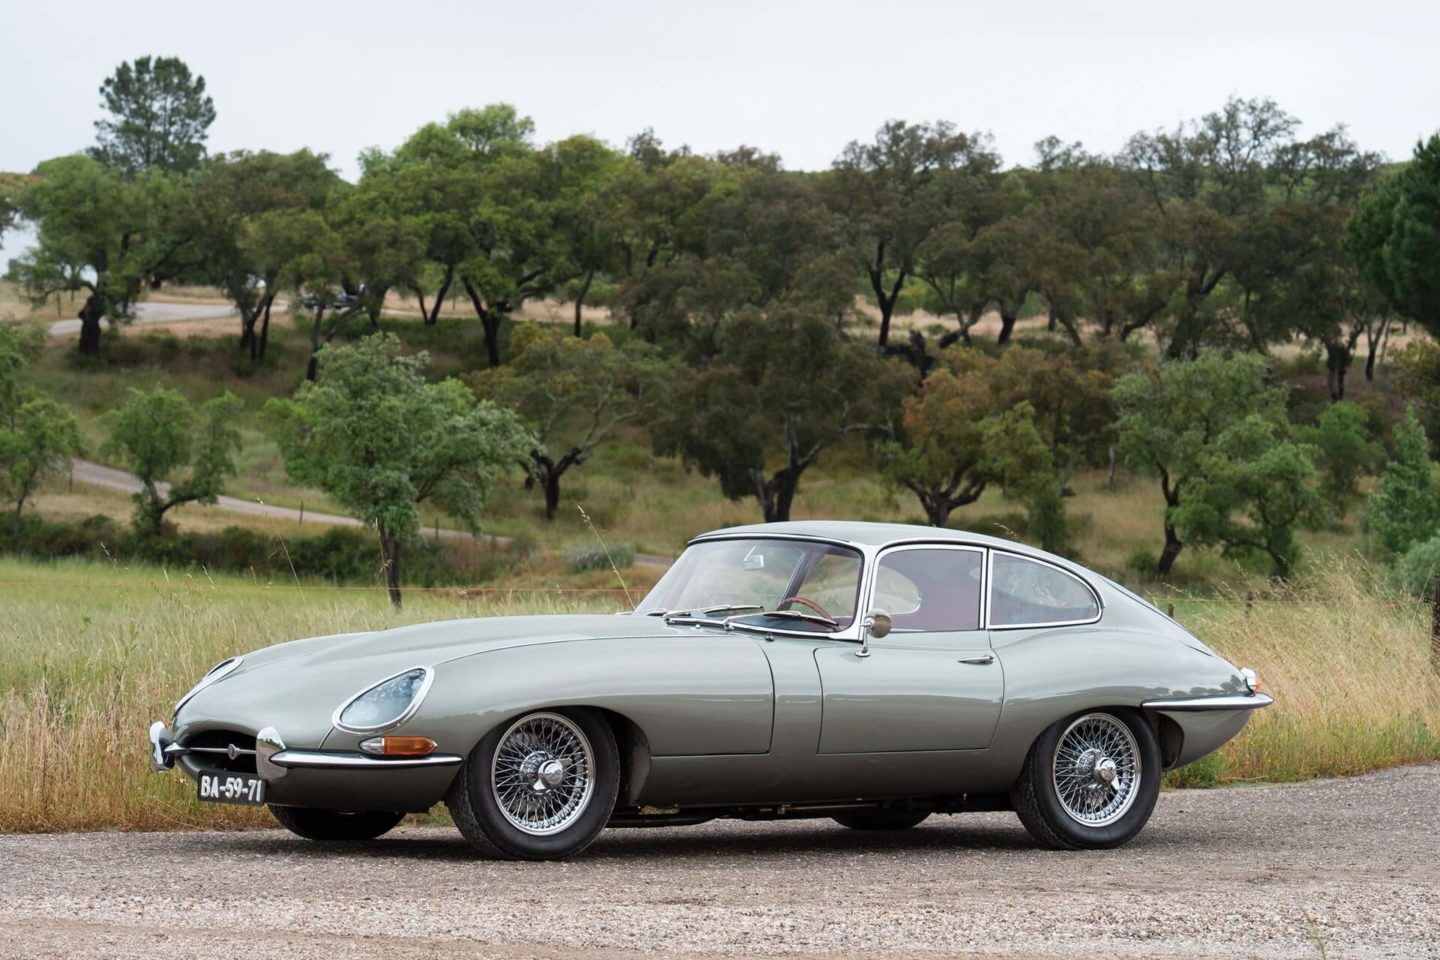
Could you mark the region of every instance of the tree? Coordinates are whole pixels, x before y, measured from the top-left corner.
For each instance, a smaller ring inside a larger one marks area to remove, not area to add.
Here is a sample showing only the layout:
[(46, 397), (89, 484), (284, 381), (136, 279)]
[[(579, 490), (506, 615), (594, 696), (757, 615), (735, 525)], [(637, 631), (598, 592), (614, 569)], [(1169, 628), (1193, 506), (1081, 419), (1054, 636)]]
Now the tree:
[(1183, 500), (1171, 511), (1173, 521), (1191, 545), (1217, 545), (1229, 556), (1263, 556), (1270, 560), (1273, 574), (1281, 579), (1290, 577), (1299, 554), (1293, 531), (1298, 527), (1316, 528), (1323, 519), (1326, 505), (1313, 484), (1315, 469), (1308, 447), (1284, 440), (1285, 421), (1252, 414), (1227, 427), (1200, 457)]
[(1349, 505), (1358, 495), (1360, 478), (1374, 469), (1385, 455), (1381, 445), (1372, 440), (1368, 413), (1356, 404), (1346, 401), (1330, 404), (1322, 413), (1314, 426), (1297, 430), (1298, 439), (1314, 448), (1321, 473), (1321, 489), (1335, 515), (1343, 518)]
[(165, 513), (180, 504), (195, 502), (212, 506), (224, 490), (225, 481), (236, 474), (235, 456), (241, 448), (241, 436), (234, 425), (243, 403), (228, 392), (197, 406), (178, 392), (161, 386), (147, 393), (131, 387), (125, 403), (100, 418), (109, 435), (101, 448), (101, 455), (137, 476), (143, 488), (133, 496), (136, 506), (133, 528), (140, 537), (160, 534)]
[(1160, 217), (1159, 236), (1161, 253), (1148, 272), (1147, 283), (1166, 291), (1167, 357), (1194, 357), (1204, 344), (1223, 344), (1240, 334), (1250, 340), (1249, 347), (1261, 346), (1247, 312), (1256, 295), (1256, 280), (1273, 279), (1287, 246), (1266, 242), (1278, 210), (1350, 203), (1373, 171), (1378, 158), (1359, 151), (1339, 127), (1304, 142), (1293, 139), (1299, 122), (1269, 99), (1247, 100), (1232, 98), (1220, 110), (1170, 131), (1135, 135), (1119, 161), (1141, 179)]
[(1411, 546), (1434, 537), (1440, 529), (1440, 491), (1436, 485), (1428, 452), (1425, 431), (1411, 407), (1407, 409), (1404, 420), (1396, 426), (1393, 435), (1395, 454), (1384, 466), (1375, 489), (1365, 503), (1365, 520), (1370, 530), (1374, 533), (1380, 553), (1385, 556), (1403, 555)]
[(653, 409), (667, 380), (668, 366), (653, 347), (635, 339), (617, 348), (605, 334), (595, 333), (583, 341), (539, 326), (524, 327), (514, 338), (512, 360), (505, 366), (476, 375), (469, 381), (479, 395), (493, 397), (514, 409), (532, 430), (535, 442), (526, 459), (527, 485), (539, 486), (544, 495), (546, 520), (554, 520), (559, 503), (561, 478), (571, 469), (580, 466), (622, 425)]
[(284, 262), (270, 245), (274, 236), (255, 236), (260, 219), (267, 214), (289, 211), (323, 211), (330, 193), (340, 184), (339, 177), (328, 167), (325, 157), (303, 150), (287, 155), (266, 152), (222, 154), (207, 161), (196, 174), (194, 194), (185, 214), (186, 228), (197, 261), (190, 278), (218, 286), (235, 305), (241, 320), (240, 349), (247, 350), (252, 361), (262, 360), (267, 345), (271, 309), (282, 285)]
[(20, 532), (24, 505), (45, 479), (68, 468), (69, 457), (79, 451), (80, 441), (77, 422), (72, 414), (49, 397), (19, 385), (18, 375), (38, 355), (42, 342), (37, 331), (29, 332), (0, 323), (0, 494), (8, 505), (13, 505), (13, 527), (16, 534)]
[(679, 455), (704, 475), (718, 478), (723, 494), (733, 500), (755, 496), (766, 522), (788, 520), (801, 477), (827, 447), (847, 436), (888, 429), (900, 400), (913, 386), (913, 370), (841, 337), (825, 308), (806, 303), (778, 303), (765, 310), (747, 307), (726, 320), (717, 332), (718, 352), (706, 366), (687, 371), (675, 387), (655, 433), (656, 452)]
[(880, 312), (879, 345), (884, 349), (888, 344), (892, 317), (907, 280), (916, 274), (919, 251), (932, 232), (945, 220), (956, 195), (972, 179), (998, 170), (999, 160), (985, 135), (960, 133), (948, 122), (915, 125), (893, 120), (879, 129), (870, 143), (852, 142), (847, 146), (825, 182), (825, 192), (832, 209), (841, 218), (845, 234), (845, 246), (857, 269), (863, 270)]
[(272, 399), (267, 405), (290, 477), (323, 489), (356, 518), (377, 530), (390, 598), (397, 607), (401, 604), (401, 564), (403, 548), (420, 536), (420, 505), (431, 501), (471, 528), (477, 528), (485, 501), (499, 473), (527, 457), (534, 443), (514, 414), (492, 402), (478, 400), (458, 379), (426, 382), (427, 354), (402, 355), (400, 340), (385, 332), (368, 336), (353, 346), (324, 348), (319, 355), (319, 378), (302, 384), (293, 399)]
[(909, 490), (917, 497), (931, 526), (946, 527), (952, 511), (976, 501), (992, 483), (1020, 480), (1023, 472), (1041, 460), (1049, 461), (1048, 453), (1034, 426), (1034, 408), (1012, 394), (1000, 360), (976, 350), (952, 349), (946, 353), (945, 363), (926, 376), (918, 393), (903, 400), (900, 438), (885, 440), (876, 445), (884, 476), (890, 484)]
[(1367, 277), (1400, 315), (1417, 322), (1433, 335), (1440, 335), (1440, 133), (1417, 145), (1412, 162), (1369, 196), (1350, 225), (1349, 244)]
[(1307, 450), (1290, 440), (1284, 389), (1266, 385), (1266, 359), (1253, 353), (1229, 358), (1207, 349), (1194, 360), (1166, 362), (1153, 374), (1129, 374), (1118, 381), (1113, 392), (1120, 415), (1117, 425), (1119, 450), (1134, 467), (1159, 479), (1165, 503), (1164, 546), (1157, 563), (1157, 575), (1167, 577), (1185, 542), (1216, 544), (1234, 552), (1268, 555), (1278, 575), (1287, 575), (1294, 561), (1293, 527), (1318, 522), (1320, 499), (1311, 486), (1313, 467)]
[(154, 168), (182, 174), (195, 168), (205, 155), (205, 141), (216, 114), (212, 99), (205, 92), (205, 78), (193, 74), (180, 58), (142, 56), (131, 62), (123, 62), (100, 88), (101, 105), (108, 115), (95, 123), (98, 145), (89, 151), (95, 159), (130, 176)]
[(70, 457), (80, 452), (80, 439), (78, 422), (72, 413), (47, 395), (33, 395), (11, 413), (5, 429), (0, 435), (0, 491), (6, 503), (13, 506), (13, 529), (17, 535), (21, 532), (23, 506), (47, 478), (63, 474), (70, 469)]
[(68, 156), (40, 163), (33, 181), (22, 190), (17, 201), (23, 217), (37, 226), (37, 244), (11, 264), (11, 278), (21, 283), (37, 303), (59, 292), (85, 292), (87, 296), (79, 313), (81, 324), (79, 351), (87, 356), (100, 353), (102, 318), (109, 318), (112, 325), (127, 321), (149, 278), (179, 265), (186, 248), (185, 238), (177, 233), (177, 215), (183, 196), (182, 186), (170, 175), (154, 170), (129, 181), (86, 156)]
[[(325, 325), (325, 314), (333, 309), (348, 270), (347, 250), (323, 211), (303, 208), (270, 210), (260, 215), (248, 226), (243, 246), (266, 277), (274, 277), (273, 289), (290, 289), (294, 295), (297, 316), (303, 306), (311, 312), (310, 349), (305, 378), (312, 382), (317, 376), (319, 349), (338, 332), (340, 320), (354, 311), (337, 309), (328, 329)], [(262, 354), (265, 334), (261, 331)]]

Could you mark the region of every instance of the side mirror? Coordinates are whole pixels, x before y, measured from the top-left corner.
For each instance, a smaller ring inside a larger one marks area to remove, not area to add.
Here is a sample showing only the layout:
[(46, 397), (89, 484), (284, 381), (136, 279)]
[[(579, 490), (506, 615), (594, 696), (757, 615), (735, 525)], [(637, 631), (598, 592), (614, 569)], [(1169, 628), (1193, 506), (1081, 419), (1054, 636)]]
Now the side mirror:
[(890, 633), (892, 626), (892, 618), (886, 611), (876, 609), (871, 611), (864, 619), (861, 626), (861, 647), (856, 653), (856, 657), (868, 657), (870, 653), (868, 644), (871, 638), (882, 639)]

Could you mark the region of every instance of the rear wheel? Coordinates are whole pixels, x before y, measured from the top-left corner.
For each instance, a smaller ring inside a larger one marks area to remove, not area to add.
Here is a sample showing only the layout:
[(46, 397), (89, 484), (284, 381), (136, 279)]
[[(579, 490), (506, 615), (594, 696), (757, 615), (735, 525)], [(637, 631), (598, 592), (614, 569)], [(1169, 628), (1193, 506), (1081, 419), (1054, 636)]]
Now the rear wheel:
[(277, 806), (272, 805), (268, 808), (278, 822), (293, 833), (308, 840), (323, 842), (354, 842), (374, 839), (390, 831), (405, 817), (403, 812), (364, 812), (350, 813), (318, 809)]
[(510, 859), (546, 860), (567, 858), (578, 854), (596, 838), (612, 815), (619, 789), (620, 765), (617, 744), (609, 724), (594, 711), (566, 709), (530, 712), (495, 728), (471, 751), (445, 799), (458, 829), (475, 848), (486, 855)]
[(1150, 724), (1135, 711), (1118, 709), (1091, 711), (1062, 720), (1046, 730), (1033, 745), (1010, 795), (1017, 815), (1034, 838), (1044, 846), (1056, 849), (1100, 849), (1118, 846), (1133, 838), (1149, 819), (1158, 797), (1162, 764), (1158, 741)]
[(918, 825), (930, 816), (930, 811), (903, 809), (894, 809), (840, 814), (833, 816), (834, 821), (850, 829), (870, 831), (895, 831), (908, 829)]

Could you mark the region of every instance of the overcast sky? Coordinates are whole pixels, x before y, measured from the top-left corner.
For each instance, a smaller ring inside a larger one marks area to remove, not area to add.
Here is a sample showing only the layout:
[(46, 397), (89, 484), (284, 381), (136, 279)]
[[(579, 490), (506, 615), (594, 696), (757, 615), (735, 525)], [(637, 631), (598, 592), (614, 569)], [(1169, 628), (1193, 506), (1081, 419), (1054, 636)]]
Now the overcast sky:
[(211, 150), (312, 148), (329, 154), (343, 174), (354, 177), (358, 150), (370, 145), (393, 147), (417, 127), (462, 107), (506, 100), (534, 118), (542, 142), (583, 131), (617, 144), (648, 125), (672, 147), (684, 143), (704, 153), (748, 143), (780, 154), (789, 169), (827, 167), (848, 140), (865, 137), (887, 119), (951, 120), (963, 129), (989, 131), (1008, 164), (1030, 162), (1033, 142), (1050, 133), (1111, 153), (1136, 130), (1166, 127), (1217, 108), (1229, 95), (1273, 97), (1312, 132), (1343, 122), (1362, 145), (1398, 159), (1440, 125), (1440, 4), (1432, 0), (1215, 0), (1197, 5), (1166, 0), (1031, 0), (1021, 3), (903, 0), (759, 0), (569, 3), (397, 0), (196, 2), (0, 0), (1, 170), (26, 171), (48, 157), (84, 149), (92, 140), (100, 83), (120, 61), (146, 54), (179, 56), (205, 78), (219, 114), (208, 143)]

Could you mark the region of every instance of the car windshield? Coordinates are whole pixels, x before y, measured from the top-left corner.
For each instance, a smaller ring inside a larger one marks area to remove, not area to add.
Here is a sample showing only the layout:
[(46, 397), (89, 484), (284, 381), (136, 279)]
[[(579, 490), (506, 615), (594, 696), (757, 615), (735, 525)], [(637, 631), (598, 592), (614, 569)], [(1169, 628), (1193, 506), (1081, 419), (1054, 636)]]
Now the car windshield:
[(830, 631), (845, 629), (854, 621), (859, 591), (862, 560), (859, 551), (831, 544), (786, 539), (736, 539), (703, 542), (690, 546), (636, 609), (639, 614), (676, 616), (685, 615), (707, 620), (737, 617), (777, 621), (772, 625), (786, 629)]

